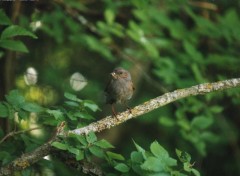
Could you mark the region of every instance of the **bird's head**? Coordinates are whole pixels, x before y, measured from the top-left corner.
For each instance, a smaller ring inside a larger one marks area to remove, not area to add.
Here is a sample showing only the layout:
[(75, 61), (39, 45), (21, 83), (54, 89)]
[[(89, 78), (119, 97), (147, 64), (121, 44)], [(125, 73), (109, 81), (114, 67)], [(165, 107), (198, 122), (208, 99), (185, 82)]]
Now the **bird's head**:
[(111, 74), (112, 78), (115, 79), (131, 79), (130, 73), (126, 70), (120, 67), (119, 67), (115, 69), (114, 69), (112, 73)]

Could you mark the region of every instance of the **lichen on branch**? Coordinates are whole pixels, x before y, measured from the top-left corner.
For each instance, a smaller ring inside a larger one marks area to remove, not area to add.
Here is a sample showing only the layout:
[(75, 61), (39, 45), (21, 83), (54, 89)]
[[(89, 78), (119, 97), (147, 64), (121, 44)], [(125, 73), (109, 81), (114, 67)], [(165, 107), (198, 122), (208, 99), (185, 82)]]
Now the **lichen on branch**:
[(208, 93), (221, 90), (232, 88), (239, 86), (240, 86), (240, 78), (234, 78), (236, 79), (232, 79), (210, 83), (206, 83), (193, 86), (189, 88), (181, 89), (176, 90), (172, 92), (166, 93), (160, 96), (150, 100), (146, 102), (131, 109), (131, 113), (130, 114), (128, 110), (117, 115), (117, 117), (112, 118), (114, 117), (109, 116), (103, 119), (96, 122), (94, 122), (85, 127), (77, 129), (70, 131), (67, 132), (67, 134), (71, 134), (71, 133), (80, 135), (83, 134), (87, 134), (91, 131), (95, 132), (99, 132), (105, 129), (108, 129), (118, 125), (128, 120), (139, 116), (161, 107), (165, 105), (180, 99), (190, 96), (202, 95)]

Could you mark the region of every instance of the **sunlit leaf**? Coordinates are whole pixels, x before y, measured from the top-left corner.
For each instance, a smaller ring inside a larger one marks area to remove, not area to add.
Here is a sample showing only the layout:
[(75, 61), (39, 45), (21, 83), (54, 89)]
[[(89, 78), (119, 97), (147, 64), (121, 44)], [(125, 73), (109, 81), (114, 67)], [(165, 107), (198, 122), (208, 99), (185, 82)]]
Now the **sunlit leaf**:
[(17, 36), (29, 36), (36, 39), (37, 37), (36, 35), (22, 27), (16, 25), (12, 25), (3, 30), (2, 34), (1, 35), (1, 39), (5, 39)]
[(150, 145), (151, 152), (157, 157), (161, 158), (165, 158), (169, 156), (167, 151), (156, 141), (154, 142)]
[(108, 24), (112, 24), (114, 22), (115, 16), (114, 12), (110, 9), (107, 9), (104, 13), (105, 18)]
[(152, 171), (157, 172), (164, 171), (164, 165), (161, 161), (161, 160), (155, 157), (148, 157), (146, 161), (141, 165), (141, 168), (148, 171)]
[(196, 176), (200, 176), (201, 175), (199, 171), (193, 168), (191, 169), (193, 170), (191, 170), (194, 175)]
[(108, 157), (115, 160), (119, 160), (122, 161), (126, 159), (120, 154), (108, 151), (109, 152), (106, 152)]

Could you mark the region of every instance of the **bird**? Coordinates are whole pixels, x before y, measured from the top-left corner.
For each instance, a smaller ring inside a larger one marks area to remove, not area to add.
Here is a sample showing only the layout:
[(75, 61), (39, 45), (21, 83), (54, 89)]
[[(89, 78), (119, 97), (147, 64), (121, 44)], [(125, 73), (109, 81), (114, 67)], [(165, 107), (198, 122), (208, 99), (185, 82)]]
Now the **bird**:
[(130, 73), (126, 70), (120, 67), (116, 67), (110, 74), (110, 79), (104, 91), (105, 91), (106, 99), (106, 104), (110, 104), (112, 109), (112, 113), (116, 118), (117, 114), (114, 107), (115, 104), (120, 104), (125, 105), (130, 112), (131, 114), (131, 110), (129, 106), (128, 108), (127, 101), (132, 98), (133, 93), (135, 89), (133, 85), (133, 84)]

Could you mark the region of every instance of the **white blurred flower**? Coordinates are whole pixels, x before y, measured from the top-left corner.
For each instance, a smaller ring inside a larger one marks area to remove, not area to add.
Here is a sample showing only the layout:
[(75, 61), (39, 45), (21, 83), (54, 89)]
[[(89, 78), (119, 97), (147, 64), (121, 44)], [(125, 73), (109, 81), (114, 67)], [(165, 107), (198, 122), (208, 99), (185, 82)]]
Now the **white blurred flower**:
[(78, 91), (82, 90), (87, 84), (87, 80), (85, 78), (81, 73), (77, 72), (75, 72), (70, 78), (70, 84), (73, 90)]
[(40, 21), (34, 21), (36, 22), (32, 22), (30, 23), (30, 27), (31, 27), (33, 31), (35, 31), (42, 26), (42, 22)]
[(24, 79), (26, 84), (29, 85), (35, 85), (37, 83), (38, 75), (38, 74), (35, 68), (31, 67), (27, 68), (27, 69), (24, 75)]

